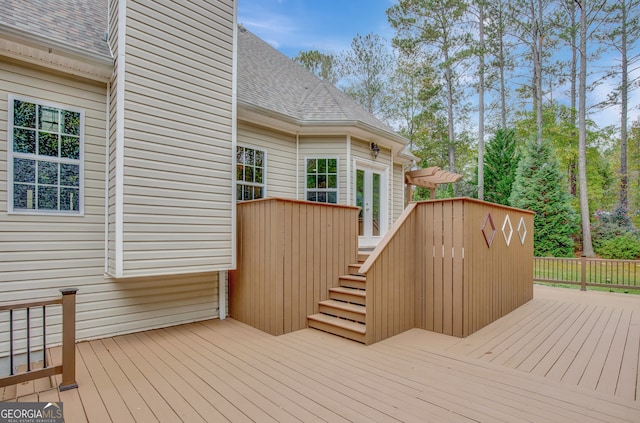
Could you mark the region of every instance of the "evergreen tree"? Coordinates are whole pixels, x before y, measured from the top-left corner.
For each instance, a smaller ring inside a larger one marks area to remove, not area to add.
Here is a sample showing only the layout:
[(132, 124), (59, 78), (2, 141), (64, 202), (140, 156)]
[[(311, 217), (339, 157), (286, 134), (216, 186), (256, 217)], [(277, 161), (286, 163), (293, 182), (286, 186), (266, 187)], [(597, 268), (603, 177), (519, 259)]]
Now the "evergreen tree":
[(498, 129), (493, 138), (487, 145), (484, 167), (485, 179), (485, 193), (484, 197), (486, 201), (506, 205), (510, 205), (509, 201), (520, 157), (517, 151), (517, 144), (514, 130)]
[(569, 196), (563, 188), (563, 183), (558, 162), (549, 143), (544, 141), (540, 144), (531, 141), (526, 144), (523, 156), (518, 166), (510, 200), (512, 206), (536, 212), (534, 219), (534, 255), (540, 257), (569, 257), (573, 255), (574, 249), (572, 236), (576, 233), (577, 228), (575, 211), (571, 208)]

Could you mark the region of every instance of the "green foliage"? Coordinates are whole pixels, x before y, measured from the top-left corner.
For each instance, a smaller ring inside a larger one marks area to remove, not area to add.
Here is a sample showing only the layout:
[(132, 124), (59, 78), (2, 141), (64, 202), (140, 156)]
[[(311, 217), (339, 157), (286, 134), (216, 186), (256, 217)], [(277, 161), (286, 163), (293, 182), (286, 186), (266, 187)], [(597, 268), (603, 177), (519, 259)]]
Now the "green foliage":
[(492, 140), (487, 144), (485, 157), (484, 170), (484, 199), (487, 201), (505, 205), (509, 205), (509, 201), (520, 157), (517, 150), (517, 143), (514, 130), (498, 129)]
[(635, 226), (630, 218), (626, 208), (618, 205), (610, 212), (600, 210), (594, 213), (592, 224), (593, 245), (596, 253), (604, 258), (621, 259), (636, 259), (640, 254), (640, 232)]
[(602, 257), (607, 259), (634, 260), (640, 258), (640, 236), (632, 233), (626, 233), (626, 234), (606, 240), (600, 243), (598, 248), (596, 248), (596, 253)]
[(558, 162), (548, 142), (539, 143), (531, 141), (526, 144), (522, 158), (519, 163), (511, 193), (510, 202), (512, 206), (536, 212), (534, 219), (534, 255), (541, 257), (549, 256), (556, 257), (571, 257), (574, 252), (574, 245), (572, 237), (577, 231), (576, 216), (570, 205), (568, 194), (562, 189), (563, 185)]
[(333, 54), (328, 54), (322, 53), (317, 50), (311, 50), (307, 51), (301, 51), (292, 59), (311, 72), (320, 79), (325, 80), (335, 85), (340, 78), (339, 72), (338, 71), (337, 60)]

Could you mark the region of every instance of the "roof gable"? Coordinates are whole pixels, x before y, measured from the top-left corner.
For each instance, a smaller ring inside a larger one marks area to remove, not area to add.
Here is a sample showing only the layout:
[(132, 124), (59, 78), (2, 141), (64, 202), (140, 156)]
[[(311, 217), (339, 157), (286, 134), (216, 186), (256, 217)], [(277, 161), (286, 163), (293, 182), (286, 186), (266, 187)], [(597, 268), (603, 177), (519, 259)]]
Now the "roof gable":
[(25, 33), (47, 39), (53, 42), (107, 57), (111, 56), (104, 34), (107, 29), (107, 20), (108, 6), (106, 0), (0, 0), (0, 25), (6, 26)]
[(238, 99), (241, 103), (286, 115), (302, 124), (324, 124), (347, 125), (359, 124), (387, 134), (397, 140), (400, 138), (393, 130), (359, 105), (355, 101), (328, 82), (321, 80), (304, 68), (241, 26), (238, 32)]

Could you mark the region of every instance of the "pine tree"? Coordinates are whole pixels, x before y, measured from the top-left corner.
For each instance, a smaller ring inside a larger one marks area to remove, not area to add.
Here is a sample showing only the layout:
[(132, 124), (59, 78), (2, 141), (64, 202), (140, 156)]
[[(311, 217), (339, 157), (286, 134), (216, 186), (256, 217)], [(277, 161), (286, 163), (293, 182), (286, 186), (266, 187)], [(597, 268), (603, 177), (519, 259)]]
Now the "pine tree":
[(563, 188), (563, 184), (559, 164), (548, 142), (544, 141), (541, 145), (536, 142), (527, 142), (523, 156), (518, 166), (510, 200), (512, 206), (536, 212), (534, 219), (534, 255), (540, 257), (571, 257), (574, 252), (574, 245), (572, 237), (577, 231), (577, 216), (571, 207), (569, 197)]
[(484, 197), (486, 201), (506, 205), (510, 205), (509, 201), (520, 157), (517, 151), (517, 145), (514, 130), (498, 129), (493, 138), (487, 145), (485, 157), (484, 171), (485, 175), (485, 193)]

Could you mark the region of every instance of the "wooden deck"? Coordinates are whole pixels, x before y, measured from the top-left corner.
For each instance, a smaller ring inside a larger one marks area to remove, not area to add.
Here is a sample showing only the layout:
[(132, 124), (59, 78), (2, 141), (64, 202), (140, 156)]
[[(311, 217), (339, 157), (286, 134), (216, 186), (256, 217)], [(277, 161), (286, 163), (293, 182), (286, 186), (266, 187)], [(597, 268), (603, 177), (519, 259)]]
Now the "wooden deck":
[[(534, 300), (465, 339), (414, 329), (367, 347), (311, 328), (275, 337), (230, 319), (208, 321), (77, 344), (79, 389), (59, 393), (47, 379), (0, 390), (0, 399), (26, 401), (63, 401), (66, 422), (231, 421), (235, 422), (338, 421), (475, 421), (640, 422), (640, 404), (638, 390), (640, 335), (640, 296), (577, 291), (536, 286)], [(54, 360), (60, 351), (53, 349)]]

